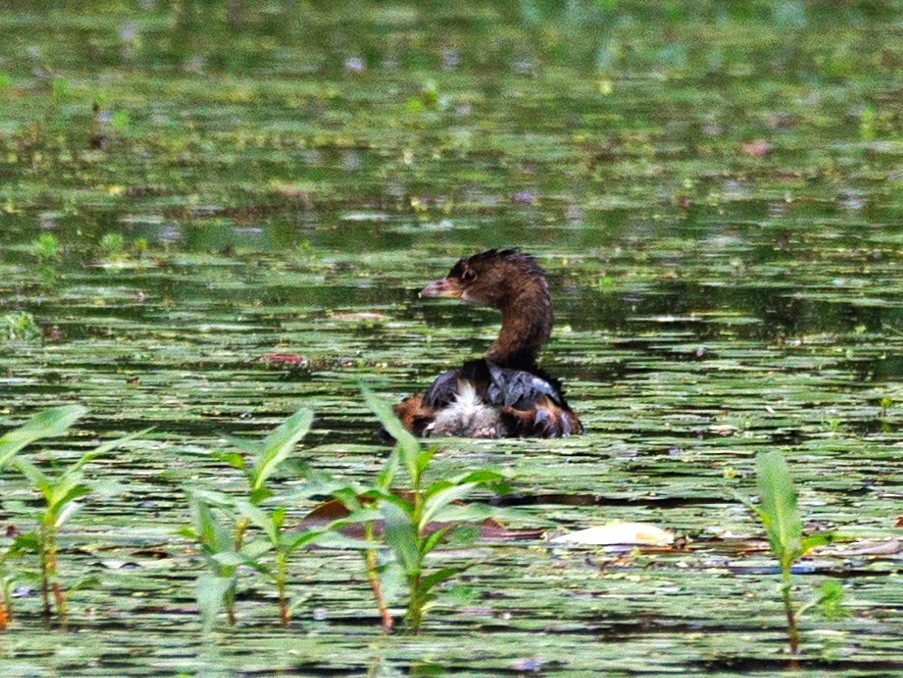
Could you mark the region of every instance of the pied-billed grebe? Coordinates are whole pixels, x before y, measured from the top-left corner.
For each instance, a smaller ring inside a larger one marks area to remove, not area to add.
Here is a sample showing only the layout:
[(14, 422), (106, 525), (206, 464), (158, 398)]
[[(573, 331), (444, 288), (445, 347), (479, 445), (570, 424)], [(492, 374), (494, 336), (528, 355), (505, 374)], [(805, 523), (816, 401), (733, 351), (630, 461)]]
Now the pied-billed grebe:
[(456, 298), (473, 303), (498, 308), (502, 314), (502, 326), (498, 337), (483, 358), (465, 362), (461, 368), (441, 374), (425, 392), (407, 398), (394, 408), (407, 430), (422, 436), (513, 437), (519, 436), (554, 437), (583, 433), (582, 424), (567, 404), (559, 382), (543, 373), (537, 366), (538, 353), (549, 338), (552, 324), (552, 309), (548, 286), (544, 273), (531, 256), (516, 249), (496, 250), (492, 249), (458, 261), (444, 279), (431, 282), (422, 289), (421, 296)]

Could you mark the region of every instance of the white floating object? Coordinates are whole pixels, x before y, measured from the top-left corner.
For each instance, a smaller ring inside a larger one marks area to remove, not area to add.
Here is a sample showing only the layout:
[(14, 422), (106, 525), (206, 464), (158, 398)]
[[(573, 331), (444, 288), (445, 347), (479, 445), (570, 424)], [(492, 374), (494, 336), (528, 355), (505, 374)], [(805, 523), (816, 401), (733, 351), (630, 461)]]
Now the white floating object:
[(670, 546), (674, 541), (674, 534), (649, 523), (623, 522), (616, 521), (599, 526), (593, 527), (553, 538), (551, 542), (593, 545), (620, 545)]

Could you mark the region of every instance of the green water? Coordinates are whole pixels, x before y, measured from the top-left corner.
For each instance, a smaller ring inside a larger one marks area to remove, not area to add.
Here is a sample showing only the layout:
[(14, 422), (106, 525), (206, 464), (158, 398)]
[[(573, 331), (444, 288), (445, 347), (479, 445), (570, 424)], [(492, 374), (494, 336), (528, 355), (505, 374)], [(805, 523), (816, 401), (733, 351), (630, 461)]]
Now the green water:
[[(777, 578), (759, 528), (731, 492), (754, 493), (753, 456), (759, 450), (782, 449), (800, 486), (806, 530), (832, 529), (852, 540), (814, 553), (796, 575), (794, 597), (802, 604), (827, 577), (843, 581), (849, 615), (828, 620), (811, 613), (802, 620), (804, 671), (882, 675), (900, 670), (900, 548), (875, 546), (900, 536), (903, 306), (903, 130), (899, 75), (903, 62), (903, 9), (898, 2), (841, 3), (439, 2), (151, 2), (4, 3), (0, 10), (0, 249), (0, 314), (31, 313), (39, 333), (0, 341), (0, 423), (5, 428), (52, 404), (83, 402), (92, 412), (68, 438), (43, 446), (42, 458), (72, 457), (94, 439), (155, 426), (154, 432), (91, 469), (122, 486), (114, 497), (93, 500), (65, 532), (61, 564), (66, 575), (96, 574), (100, 584), (72, 595), (70, 631), (45, 631), (34, 590), (15, 600), (19, 615), (0, 641), (0, 665), (13, 675), (351, 674), (686, 673), (781, 670), (787, 665)], [(588, 434), (564, 441), (450, 441), (435, 458), (438, 475), (491, 465), (510, 474), (527, 525), (567, 531), (617, 519), (649, 521), (691, 538), (686, 550), (636, 552), (550, 548), (544, 541), (480, 546), (480, 564), (447, 591), (419, 638), (381, 635), (357, 554), (310, 552), (293, 561), (293, 593), (309, 596), (290, 629), (278, 628), (271, 594), (261, 581), (238, 600), (239, 627), (202, 638), (193, 595), (201, 558), (174, 530), (188, 521), (185, 486), (242, 487), (240, 478), (206, 456), (228, 434), (257, 434), (305, 403), (318, 417), (299, 453), (313, 468), (351, 479), (371, 479), (386, 454), (358, 390), (361, 379), (392, 400), (425, 387), (437, 373), (485, 350), (499, 326), (494, 311), (417, 298), (416, 291), (466, 253), (515, 245), (535, 254), (551, 276), (557, 328), (541, 362), (562, 380)], [(20, 524), (29, 493), (11, 471), (0, 477), (4, 524)], [(303, 356), (305, 368), (292, 371), (260, 360), (273, 352)], [(56, 253), (42, 262), (33, 245), (42, 233), (56, 237)]]

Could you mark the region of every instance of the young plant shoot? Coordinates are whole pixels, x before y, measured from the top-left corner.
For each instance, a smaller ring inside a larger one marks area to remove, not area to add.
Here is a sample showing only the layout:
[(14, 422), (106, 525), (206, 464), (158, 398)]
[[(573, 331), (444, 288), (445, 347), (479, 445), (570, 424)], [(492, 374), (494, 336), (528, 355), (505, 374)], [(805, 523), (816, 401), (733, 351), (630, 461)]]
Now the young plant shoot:
[[(803, 611), (812, 605), (807, 605), (799, 611), (793, 611), (791, 572), (794, 563), (816, 546), (824, 545), (831, 541), (831, 535), (826, 534), (802, 537), (802, 521), (797, 502), (797, 493), (787, 464), (782, 454), (775, 451), (756, 454), (756, 478), (760, 501), (759, 505), (754, 505), (746, 498), (740, 498), (759, 519), (765, 528), (771, 552), (778, 560), (781, 573), (781, 594), (786, 620), (788, 641), (792, 665), (798, 665), (800, 640), (798, 621)], [(827, 596), (835, 600), (838, 594), (834, 587), (823, 588), (822, 600)]]

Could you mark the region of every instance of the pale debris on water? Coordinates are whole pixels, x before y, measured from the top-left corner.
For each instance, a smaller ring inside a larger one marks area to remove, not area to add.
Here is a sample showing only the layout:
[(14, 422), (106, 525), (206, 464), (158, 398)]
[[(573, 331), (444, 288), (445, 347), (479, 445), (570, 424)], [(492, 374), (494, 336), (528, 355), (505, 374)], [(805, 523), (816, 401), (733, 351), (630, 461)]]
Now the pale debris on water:
[(621, 522), (616, 521), (553, 538), (551, 542), (581, 544), (604, 545), (631, 544), (653, 546), (668, 546), (674, 542), (674, 534), (649, 523)]

